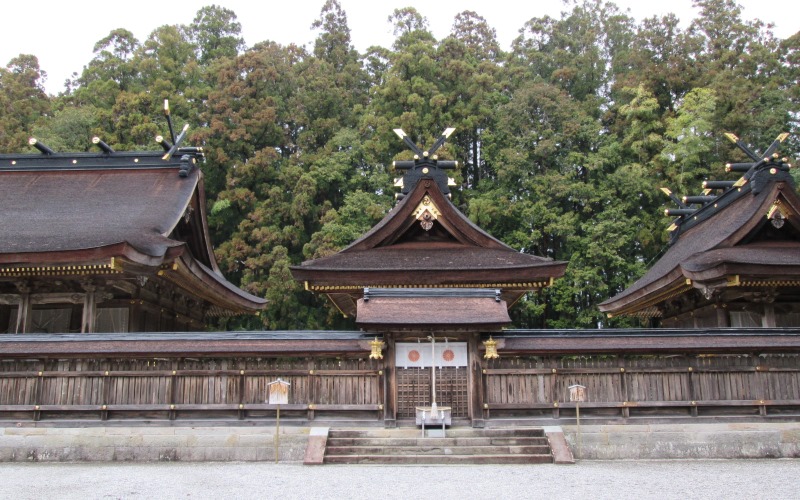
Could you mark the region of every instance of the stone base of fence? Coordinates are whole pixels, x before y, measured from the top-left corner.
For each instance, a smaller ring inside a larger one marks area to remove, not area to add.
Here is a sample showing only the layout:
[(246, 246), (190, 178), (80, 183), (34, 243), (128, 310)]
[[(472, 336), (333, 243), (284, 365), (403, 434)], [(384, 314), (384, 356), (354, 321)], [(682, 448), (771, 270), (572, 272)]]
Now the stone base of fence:
[[(91, 462), (95, 461), (146, 462), (169, 461), (275, 461), (275, 427), (178, 426), (164, 427), (49, 427), (13, 426), (0, 428), (0, 462)], [(279, 462), (302, 462), (308, 438), (309, 428), (281, 427), (278, 457)]]
[[(42, 426), (27, 423), (19, 426), (11, 424), (0, 428), (0, 462), (68, 462), (117, 461), (146, 462), (169, 461), (252, 461), (275, 462), (274, 427), (209, 425), (179, 426), (93, 426), (86, 427)], [(800, 422), (776, 422), (771, 423), (658, 424), (650, 425), (581, 425), (579, 446), (577, 425), (561, 426), (576, 460), (655, 459), (715, 459), (800, 458)], [(302, 463), (306, 448), (310, 427), (282, 427), (278, 455), (279, 462)]]
[(800, 458), (800, 422), (777, 422), (773, 423), (742, 423), (626, 425), (580, 425), (580, 451), (577, 425), (561, 426), (576, 459), (599, 460), (628, 459), (741, 459), (764, 458)]

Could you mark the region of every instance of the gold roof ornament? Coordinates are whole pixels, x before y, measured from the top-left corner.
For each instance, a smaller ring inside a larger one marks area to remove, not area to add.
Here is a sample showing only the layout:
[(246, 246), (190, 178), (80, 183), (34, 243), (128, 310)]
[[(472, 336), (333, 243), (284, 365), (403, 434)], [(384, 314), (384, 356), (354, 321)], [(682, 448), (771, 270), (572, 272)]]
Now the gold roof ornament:
[(789, 213), (787, 209), (783, 205), (780, 200), (775, 200), (774, 202), (768, 211), (766, 216), (767, 218), (775, 228), (779, 229), (783, 227), (785, 220), (789, 218)]
[(427, 194), (417, 207), (413, 213), (412, 216), (419, 220), (422, 227), (425, 231), (429, 231), (433, 226), (433, 221), (437, 220), (442, 214)]
[(490, 336), (490, 339), (483, 342), (485, 349), (484, 359), (496, 359), (500, 357), (497, 351), (497, 341)]

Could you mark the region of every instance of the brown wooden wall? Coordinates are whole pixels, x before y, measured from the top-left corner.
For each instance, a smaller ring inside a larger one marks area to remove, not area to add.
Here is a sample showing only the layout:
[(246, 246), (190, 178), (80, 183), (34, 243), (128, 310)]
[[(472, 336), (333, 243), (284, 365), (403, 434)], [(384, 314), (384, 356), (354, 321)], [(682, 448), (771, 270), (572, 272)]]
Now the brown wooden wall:
[[(184, 339), (158, 341), (88, 342), (54, 340), (4, 343), (0, 361), (0, 420), (95, 419), (164, 420), (175, 419), (274, 419), (278, 407), (267, 404), (267, 384), (279, 378), (291, 383), (288, 404), (281, 407), (281, 415), (302, 422), (328, 418), (350, 422), (386, 419), (384, 405), (391, 409), (385, 388), (398, 386), (387, 379), (384, 363), (392, 359), (388, 351), (385, 360), (368, 360), (363, 339), (311, 341), (228, 339), (233, 334), (225, 334), (223, 339), (196, 340)], [(479, 384), (463, 393), (471, 396), (463, 402), (474, 422), (484, 421), (573, 423), (577, 404), (569, 401), (569, 385), (586, 385), (587, 401), (580, 405), (581, 417), (629, 422), (666, 418), (800, 418), (800, 347), (794, 345), (800, 336), (785, 334), (766, 337), (729, 336), (743, 351), (705, 354), (658, 350), (658, 345), (649, 340), (650, 352), (633, 337), (610, 336), (601, 342), (620, 342), (637, 352), (622, 354), (596, 354), (598, 347), (611, 349), (598, 341), (574, 336), (506, 338), (500, 359), (485, 361), (469, 380)], [(712, 336), (669, 336), (662, 345), (687, 344), (680, 349), (693, 350)], [(303, 354), (291, 352), (260, 354), (270, 348), (303, 350)], [(563, 349), (555, 352), (526, 352), (521, 349), (529, 344), (538, 349)], [(159, 352), (165, 357), (144, 356), (144, 352)], [(325, 349), (325, 353), (309, 354), (314, 348)], [(190, 346), (199, 354), (185, 353)]]
[(586, 401), (580, 404), (580, 415), (614, 417), (652, 417), (738, 415), (800, 415), (800, 354), (776, 354), (756, 355), (730, 354), (707, 356), (676, 355), (642, 356), (520, 356), (496, 359), (488, 363), (483, 375), (485, 401), (484, 418), (535, 417), (565, 418), (575, 416), (576, 403), (570, 402), (569, 387), (578, 384), (586, 387)]
[(383, 372), (375, 362), (357, 359), (313, 358), (278, 358), (222, 357), (218, 358), (145, 359), (106, 358), (102, 359), (64, 359), (0, 360), (0, 419), (98, 418), (144, 418), (165, 419), (188, 418), (270, 418), (276, 414), (277, 406), (267, 404), (267, 384), (279, 378), (290, 383), (289, 404), (281, 407), (283, 415), (312, 420), (320, 414), (343, 414), (353, 418), (379, 419), (383, 414)]

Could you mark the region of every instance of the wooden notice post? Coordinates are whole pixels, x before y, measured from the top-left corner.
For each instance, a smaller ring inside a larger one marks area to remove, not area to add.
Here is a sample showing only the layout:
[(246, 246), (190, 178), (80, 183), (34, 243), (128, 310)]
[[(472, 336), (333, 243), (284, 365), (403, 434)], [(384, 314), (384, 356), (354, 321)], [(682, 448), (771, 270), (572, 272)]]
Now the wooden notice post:
[(580, 424), (580, 418), (579, 411), (580, 403), (586, 400), (586, 387), (579, 384), (576, 384), (568, 387), (570, 392), (569, 396), (571, 401), (576, 403), (576, 418), (577, 428), (578, 450), (578, 454), (579, 458), (582, 458), (582, 444)]
[(279, 378), (278, 379), (268, 384), (268, 404), (272, 404), (277, 405), (276, 424), (276, 430), (274, 439), (275, 451), (275, 463), (278, 463), (279, 459), (280, 409), (280, 404), (288, 404), (288, 389), (291, 384)]

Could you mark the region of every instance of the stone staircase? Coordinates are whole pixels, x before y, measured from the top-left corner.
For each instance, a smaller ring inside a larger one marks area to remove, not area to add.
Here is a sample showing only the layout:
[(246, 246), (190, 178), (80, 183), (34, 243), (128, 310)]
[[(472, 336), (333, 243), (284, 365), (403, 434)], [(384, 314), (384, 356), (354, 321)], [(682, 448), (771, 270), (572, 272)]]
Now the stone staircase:
[[(331, 429), (327, 437), (323, 463), (328, 464), (522, 464), (554, 463), (553, 453), (547, 437), (542, 428), (488, 429), (455, 428), (446, 430), (445, 437), (423, 437), (420, 429), (387, 429), (359, 430)], [(441, 435), (442, 430), (438, 429), (430, 433)]]

